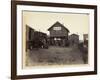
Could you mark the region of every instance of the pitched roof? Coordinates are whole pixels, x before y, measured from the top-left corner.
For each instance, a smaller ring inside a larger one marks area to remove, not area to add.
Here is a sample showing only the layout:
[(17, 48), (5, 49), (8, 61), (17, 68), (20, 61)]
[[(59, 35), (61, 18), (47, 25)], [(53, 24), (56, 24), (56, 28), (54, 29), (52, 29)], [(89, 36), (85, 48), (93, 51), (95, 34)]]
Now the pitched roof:
[(52, 25), (48, 30), (49, 32), (50, 30), (50, 29), (56, 25), (59, 25), (64, 28), (69, 32), (70, 32), (64, 25), (57, 21), (57, 22)]
[(73, 36), (78, 36), (80, 35), (74, 33), (69, 36), (75, 35)]
[(30, 26), (26, 24), (26, 28), (27, 27), (35, 31), (35, 29)]

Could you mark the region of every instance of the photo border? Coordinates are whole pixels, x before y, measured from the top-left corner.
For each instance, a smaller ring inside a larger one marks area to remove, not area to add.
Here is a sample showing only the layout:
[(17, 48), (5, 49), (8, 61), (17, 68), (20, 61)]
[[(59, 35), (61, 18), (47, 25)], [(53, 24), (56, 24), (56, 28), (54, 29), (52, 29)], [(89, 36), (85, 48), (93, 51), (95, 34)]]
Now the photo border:
[[(95, 5), (87, 5), (73, 4), (57, 3), (40, 2), (26, 1), (11, 1), (11, 79), (13, 80), (18, 79), (22, 79), (37, 78), (41, 78), (50, 77), (54, 77), (69, 76), (84, 75), (90, 75), (97, 74), (97, 6)], [(93, 9), (94, 11), (94, 71), (77, 72), (63, 73), (56, 73), (44, 74), (28, 75), (17, 75), (17, 56), (18, 58), (17, 53), (17, 5), (28, 5), (39, 6), (54, 7), (58, 7), (69, 8), (73, 8), (88, 9)]]

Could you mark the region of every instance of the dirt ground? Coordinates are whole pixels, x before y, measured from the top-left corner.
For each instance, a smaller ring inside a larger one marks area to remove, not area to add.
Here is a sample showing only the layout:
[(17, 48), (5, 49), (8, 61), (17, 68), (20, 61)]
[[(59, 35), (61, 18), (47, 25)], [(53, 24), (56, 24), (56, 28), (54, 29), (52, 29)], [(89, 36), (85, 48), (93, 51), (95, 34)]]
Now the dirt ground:
[(26, 58), (26, 66), (40, 66), (44, 65), (42, 66), (49, 65), (64, 65), (79, 64), (84, 64), (84, 62), (82, 58), (82, 54), (84, 53), (81, 53), (79, 49), (76, 47), (61, 47), (51, 46), (47, 49), (34, 49), (30, 51), (30, 50), (27, 51)]

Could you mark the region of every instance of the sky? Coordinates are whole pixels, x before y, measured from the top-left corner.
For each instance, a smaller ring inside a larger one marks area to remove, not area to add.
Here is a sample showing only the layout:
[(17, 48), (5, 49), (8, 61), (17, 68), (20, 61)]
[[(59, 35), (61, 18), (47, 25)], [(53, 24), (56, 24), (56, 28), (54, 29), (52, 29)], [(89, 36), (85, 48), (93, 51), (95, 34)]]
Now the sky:
[[(89, 26), (89, 15), (87, 14), (70, 13), (64, 13), (50, 12), (40, 12), (28, 11), (24, 11), (22, 12), (23, 18), (22, 17), (23, 21), (23, 27), (26, 27), (24, 26), (28, 25), (37, 31), (40, 31), (48, 34), (49, 36), (49, 31), (46, 30), (54, 24), (54, 23), (58, 21), (62, 24), (68, 29), (69, 29), (70, 32), (69, 35), (74, 33), (79, 35), (79, 39), (82, 40), (83, 40), (83, 34), (88, 34), (89, 30), (88, 32), (89, 28), (88, 30)], [(26, 28), (22, 28), (24, 29)]]

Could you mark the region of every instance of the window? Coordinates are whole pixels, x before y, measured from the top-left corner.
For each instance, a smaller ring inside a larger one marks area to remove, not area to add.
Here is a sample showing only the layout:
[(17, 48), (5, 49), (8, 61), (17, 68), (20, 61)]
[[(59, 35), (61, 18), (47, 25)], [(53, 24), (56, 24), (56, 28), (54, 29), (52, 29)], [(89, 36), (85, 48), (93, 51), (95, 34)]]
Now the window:
[(53, 30), (61, 30), (61, 27), (54, 27)]

